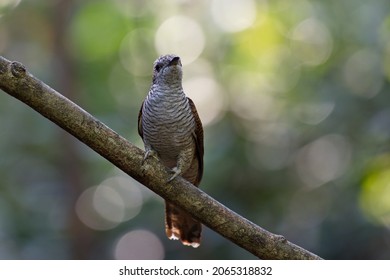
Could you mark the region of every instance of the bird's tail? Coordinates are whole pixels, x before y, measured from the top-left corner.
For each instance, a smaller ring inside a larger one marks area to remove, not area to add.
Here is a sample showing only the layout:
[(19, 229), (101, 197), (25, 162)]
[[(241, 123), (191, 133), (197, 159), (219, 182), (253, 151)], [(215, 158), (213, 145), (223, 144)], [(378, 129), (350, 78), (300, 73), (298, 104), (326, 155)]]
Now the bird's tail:
[(182, 210), (176, 206), (166, 201), (165, 206), (165, 220), (166, 234), (169, 239), (177, 240), (178, 238), (184, 245), (191, 246), (196, 248), (200, 245), (200, 241), (202, 228), (201, 223), (195, 220), (186, 212)]

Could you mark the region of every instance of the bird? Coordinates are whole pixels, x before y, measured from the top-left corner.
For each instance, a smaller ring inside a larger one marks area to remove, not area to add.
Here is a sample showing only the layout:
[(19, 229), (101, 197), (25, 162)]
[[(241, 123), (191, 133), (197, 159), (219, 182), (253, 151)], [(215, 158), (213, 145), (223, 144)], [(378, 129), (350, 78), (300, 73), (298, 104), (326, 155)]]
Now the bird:
[[(185, 95), (182, 84), (183, 71), (180, 57), (173, 54), (167, 54), (157, 58), (153, 65), (153, 75), (151, 87), (141, 106), (138, 117), (138, 132), (144, 143), (145, 151), (143, 163), (151, 156), (158, 158), (163, 164), (171, 170), (172, 174), (167, 183), (174, 180), (177, 176), (181, 176), (194, 185), (198, 187), (201, 181), (203, 173), (204, 139), (203, 126), (194, 103), (190, 98)], [(168, 201), (165, 201), (165, 229), (167, 237), (172, 240), (180, 240), (182, 244), (196, 248), (200, 245), (202, 227), (201, 223), (193, 218), (190, 214)]]

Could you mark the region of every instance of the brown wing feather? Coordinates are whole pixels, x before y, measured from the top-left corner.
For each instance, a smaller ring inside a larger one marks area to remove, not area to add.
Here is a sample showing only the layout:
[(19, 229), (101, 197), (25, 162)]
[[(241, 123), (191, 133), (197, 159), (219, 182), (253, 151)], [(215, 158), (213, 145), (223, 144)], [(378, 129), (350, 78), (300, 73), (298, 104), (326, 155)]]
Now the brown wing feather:
[(203, 166), (204, 144), (204, 140), (203, 127), (201, 121), (194, 103), (191, 99), (187, 97), (192, 112), (195, 120), (195, 129), (194, 134), (193, 136), (196, 144), (197, 150), (196, 148), (197, 153), (198, 165), (198, 169), (197, 184), (195, 184), (195, 186), (199, 184), (202, 178), (203, 172)]
[(142, 114), (144, 102), (143, 100), (138, 116), (138, 132), (141, 138), (143, 139), (143, 135), (142, 120)]

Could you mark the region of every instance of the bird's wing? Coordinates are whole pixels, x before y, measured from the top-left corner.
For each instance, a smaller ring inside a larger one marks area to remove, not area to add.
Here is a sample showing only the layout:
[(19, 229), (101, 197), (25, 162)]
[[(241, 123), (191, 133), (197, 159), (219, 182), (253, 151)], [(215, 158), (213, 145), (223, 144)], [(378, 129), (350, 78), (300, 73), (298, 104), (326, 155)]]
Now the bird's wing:
[(142, 114), (144, 102), (143, 100), (138, 116), (138, 132), (141, 138), (143, 139), (143, 135), (142, 120)]
[(198, 171), (197, 182), (199, 183), (201, 180), (203, 173), (203, 166), (204, 144), (204, 140), (203, 127), (196, 108), (194, 103), (191, 99), (187, 97), (187, 98), (189, 102), (190, 108), (194, 117), (195, 123), (195, 130), (193, 136), (195, 141), (196, 147), (196, 153), (198, 161)]

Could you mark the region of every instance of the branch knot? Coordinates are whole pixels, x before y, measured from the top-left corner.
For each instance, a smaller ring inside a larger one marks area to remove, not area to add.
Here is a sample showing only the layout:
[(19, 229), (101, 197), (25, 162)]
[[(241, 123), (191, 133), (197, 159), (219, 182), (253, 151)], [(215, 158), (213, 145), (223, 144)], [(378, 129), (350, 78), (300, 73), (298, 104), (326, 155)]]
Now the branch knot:
[(26, 67), (22, 64), (18, 62), (12, 62), (11, 65), (11, 73), (12, 73), (14, 77), (19, 78), (23, 77), (26, 73)]

